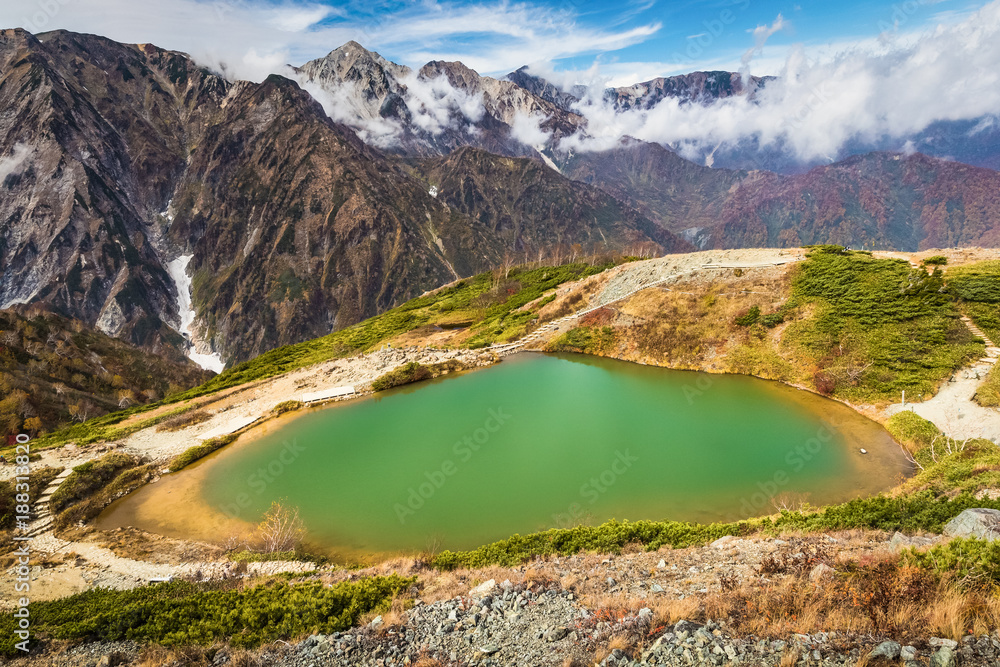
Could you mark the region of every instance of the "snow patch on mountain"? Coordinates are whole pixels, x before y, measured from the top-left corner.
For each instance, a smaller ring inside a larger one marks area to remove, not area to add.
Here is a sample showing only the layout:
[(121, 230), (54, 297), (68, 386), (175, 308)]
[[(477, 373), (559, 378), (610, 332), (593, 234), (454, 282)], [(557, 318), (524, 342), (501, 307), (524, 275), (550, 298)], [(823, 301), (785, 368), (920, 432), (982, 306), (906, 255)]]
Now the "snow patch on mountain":
[(189, 358), (202, 367), (220, 374), (224, 369), (226, 365), (218, 353), (207, 353), (199, 352), (195, 343), (193, 325), (196, 318), (196, 314), (192, 307), (191, 298), (191, 278), (187, 274), (187, 267), (193, 256), (189, 254), (180, 256), (167, 264), (168, 273), (174, 281), (178, 294), (178, 310), (180, 314), (180, 323), (178, 330), (189, 342), (188, 354)]

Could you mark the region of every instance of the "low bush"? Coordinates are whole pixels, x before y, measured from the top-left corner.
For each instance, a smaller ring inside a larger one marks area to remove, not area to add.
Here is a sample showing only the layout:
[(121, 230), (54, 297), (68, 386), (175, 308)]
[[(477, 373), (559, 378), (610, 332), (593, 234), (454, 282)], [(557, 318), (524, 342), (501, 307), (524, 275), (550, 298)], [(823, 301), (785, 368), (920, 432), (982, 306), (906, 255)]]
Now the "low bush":
[(110, 482), (100, 488), (95, 490), (87, 497), (68, 506), (57, 515), (53, 523), (55, 531), (61, 531), (95, 518), (111, 503), (146, 484), (156, 475), (158, 468), (156, 464), (151, 463), (122, 469)]
[(616, 341), (615, 331), (610, 325), (601, 327), (576, 327), (561, 336), (548, 346), (548, 351), (563, 352), (575, 352), (591, 354), (603, 354), (608, 352), (613, 348)]
[(904, 561), (911, 565), (929, 569), (939, 574), (948, 574), (961, 580), (961, 583), (974, 585), (987, 584), (991, 587), (1000, 585), (1000, 541), (986, 541), (978, 539), (965, 539), (957, 538), (946, 543), (937, 545), (924, 552), (913, 549), (903, 552)]
[(760, 318), (761, 312), (759, 306), (753, 306), (735, 319), (735, 325), (743, 327), (748, 327), (758, 322)]
[(857, 499), (813, 513), (784, 511), (778, 516), (730, 523), (702, 524), (668, 521), (608, 522), (597, 527), (582, 526), (566, 529), (553, 529), (524, 536), (518, 535), (466, 552), (442, 551), (431, 563), (441, 569), (484, 567), (490, 565), (515, 566), (539, 556), (573, 554), (583, 551), (618, 554), (625, 545), (638, 544), (651, 551), (667, 545), (676, 548), (702, 545), (726, 535), (747, 535), (755, 532), (844, 530), (861, 528), (891, 532), (941, 531), (945, 524), (964, 510), (974, 507), (1000, 508), (1000, 501), (978, 500), (968, 492), (949, 499), (927, 490), (902, 497), (879, 496)]
[(431, 370), (427, 367), (417, 362), (409, 362), (403, 366), (393, 370), (381, 376), (372, 382), (372, 387), (373, 391), (383, 391), (395, 387), (431, 378), (432, 374)]
[(109, 484), (125, 470), (139, 466), (143, 463), (140, 458), (128, 454), (112, 452), (96, 460), (87, 462), (74, 468), (72, 473), (67, 477), (53, 494), (49, 502), (53, 514), (61, 511), (72, 504), (86, 499)]
[[(129, 640), (167, 645), (199, 644), (206, 645), (226, 640), (235, 647), (250, 648), (280, 639), (291, 639), (314, 633), (330, 633), (351, 628), (365, 613), (388, 610), (393, 598), (408, 588), (416, 579), (393, 575), (339, 583), (327, 588), (321, 583), (294, 585), (284, 583), (268, 583), (240, 590), (230, 583), (197, 584), (186, 582), (167, 583), (127, 590), (94, 589), (59, 600), (31, 603), (29, 609), (33, 634), (59, 639), (80, 639), (92, 641), (110, 641)], [(11, 656), (16, 653), (15, 619), (10, 613), (0, 616), (0, 654)]]
[(891, 416), (885, 423), (885, 427), (897, 442), (904, 446), (912, 454), (916, 454), (925, 448), (929, 447), (934, 440), (941, 437), (941, 432), (933, 423), (908, 410), (904, 410)]
[(205, 440), (201, 444), (190, 447), (172, 460), (168, 467), (171, 472), (176, 472), (184, 468), (194, 462), (236, 440), (239, 435), (233, 434), (230, 434)]
[(304, 403), (297, 400), (288, 400), (275, 405), (271, 412), (276, 416), (290, 412), (299, 410), (304, 407)]

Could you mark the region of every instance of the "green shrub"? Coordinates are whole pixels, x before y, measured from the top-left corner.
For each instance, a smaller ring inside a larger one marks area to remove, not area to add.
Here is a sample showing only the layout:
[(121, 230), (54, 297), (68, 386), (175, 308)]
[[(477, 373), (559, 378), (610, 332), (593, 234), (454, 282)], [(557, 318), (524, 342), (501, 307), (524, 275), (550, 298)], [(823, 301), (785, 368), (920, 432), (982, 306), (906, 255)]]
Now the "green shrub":
[(280, 403), (274, 406), (272, 413), (277, 416), (285, 413), (299, 410), (305, 406), (303, 402), (296, 400), (289, 400)]
[(936, 255), (927, 258), (923, 260), (922, 264), (932, 266), (943, 266), (949, 264), (946, 256), (940, 255)]
[(783, 323), (785, 320), (784, 314), (780, 312), (769, 314), (761, 318), (761, 323), (768, 328), (773, 328)]
[(1000, 541), (986, 541), (978, 539), (965, 539), (957, 538), (946, 543), (937, 545), (924, 552), (920, 552), (915, 549), (904, 551), (902, 555), (905, 563), (929, 569), (939, 574), (949, 574), (963, 580), (967, 584), (980, 585), (984, 583), (994, 586), (1000, 585)]
[(467, 552), (442, 551), (431, 563), (442, 570), (460, 567), (476, 568), (491, 565), (514, 566), (540, 556), (574, 554), (583, 551), (618, 554), (625, 545), (638, 544), (651, 551), (664, 546), (679, 548), (702, 545), (726, 535), (747, 535), (755, 532), (848, 530), (860, 528), (893, 532), (941, 531), (945, 523), (972, 506), (1000, 509), (1000, 501), (978, 500), (970, 493), (962, 493), (951, 499), (926, 490), (903, 497), (880, 496), (857, 499), (816, 512), (783, 512), (776, 517), (707, 525), (668, 521), (609, 522), (596, 527), (582, 526), (566, 529), (554, 529), (522, 536), (518, 535)]
[(934, 393), (941, 381), (968, 361), (983, 353), (983, 347), (960, 321), (958, 310), (946, 287), (943, 273), (936, 267), (930, 274), (924, 269), (914, 269), (904, 260), (874, 258), (870, 255), (838, 249), (816, 248), (794, 271), (792, 283), (793, 301), (814, 304), (814, 313), (808, 318), (794, 323), (786, 329), (781, 344), (810, 359), (835, 382), (833, 395), (854, 400), (886, 401), (896, 399), (903, 390), (915, 397)]
[(602, 327), (575, 327), (552, 342), (547, 349), (556, 352), (575, 352), (591, 354), (601, 354), (606, 353), (614, 347), (616, 336), (614, 328), (609, 326)]
[(934, 439), (940, 437), (941, 432), (933, 423), (908, 410), (904, 410), (891, 416), (884, 425), (887, 431), (913, 455), (924, 449), (929, 447)]
[[(415, 579), (392, 575), (339, 583), (327, 588), (321, 583), (302, 584), (270, 583), (240, 590), (230, 583), (197, 584), (186, 582), (167, 583), (127, 590), (94, 589), (59, 600), (31, 603), (29, 607), (33, 635), (69, 640), (154, 642), (165, 645), (208, 644), (225, 641), (236, 647), (251, 648), (280, 639), (292, 639), (308, 634), (341, 631), (352, 627), (365, 613), (387, 610), (393, 598), (414, 583)], [(15, 620), (10, 613), (0, 616), (0, 654), (15, 655)]]
[(759, 306), (753, 306), (745, 313), (739, 316), (735, 320), (735, 325), (743, 327), (748, 327), (758, 322), (761, 312)]
[(168, 466), (169, 472), (176, 472), (184, 468), (194, 462), (236, 440), (238, 436), (237, 434), (230, 434), (205, 440), (200, 445), (193, 446), (174, 458)]
[(429, 368), (417, 362), (409, 362), (403, 366), (393, 370), (381, 376), (372, 382), (372, 387), (373, 391), (381, 391), (407, 384), (431, 378), (432, 374)]
[(978, 404), (984, 407), (996, 407), (1000, 406), (1000, 364), (995, 364), (990, 370), (985, 381), (977, 390), (975, 395), (975, 399)]

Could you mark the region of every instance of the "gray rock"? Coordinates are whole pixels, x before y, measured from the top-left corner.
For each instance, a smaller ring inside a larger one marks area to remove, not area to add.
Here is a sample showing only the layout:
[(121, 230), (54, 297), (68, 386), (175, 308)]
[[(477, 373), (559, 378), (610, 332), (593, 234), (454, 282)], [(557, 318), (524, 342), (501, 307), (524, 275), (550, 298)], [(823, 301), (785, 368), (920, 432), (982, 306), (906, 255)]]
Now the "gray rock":
[(680, 620), (673, 626), (673, 632), (678, 634), (682, 632), (690, 634), (695, 632), (702, 627), (701, 625), (696, 623), (685, 620)]
[(900, 656), (901, 648), (899, 643), (892, 641), (884, 641), (877, 646), (869, 655), (870, 658), (885, 658), (889, 660), (894, 660)]
[(946, 524), (942, 534), (948, 537), (958, 537), (965, 538), (974, 537), (990, 541), (1000, 538), (1000, 511), (992, 509), (978, 508), (965, 510)]
[(649, 589), (651, 593), (661, 593), (665, 590), (658, 584), (655, 583), (650, 586), (650, 589)]
[(956, 648), (958, 646), (958, 642), (950, 639), (942, 638), (938, 638), (934, 637), (929, 640), (928, 644), (935, 647), (946, 647), (952, 649)]
[(551, 642), (558, 641), (566, 637), (569, 633), (569, 629), (564, 627), (556, 627), (547, 632), (545, 636), (546, 641)]
[(810, 571), (809, 579), (814, 582), (822, 580), (835, 574), (835, 569), (824, 563), (819, 563)]
[(495, 579), (491, 579), (477, 586), (469, 591), (469, 595), (476, 598), (484, 596), (492, 592), (497, 587)]
[(956, 663), (954, 655), (953, 649), (943, 645), (939, 650), (932, 655), (930, 661), (930, 667), (955, 667)]
[(912, 646), (902, 646), (900, 650), (900, 658), (905, 661), (912, 661), (916, 659), (917, 653), (917, 649)]

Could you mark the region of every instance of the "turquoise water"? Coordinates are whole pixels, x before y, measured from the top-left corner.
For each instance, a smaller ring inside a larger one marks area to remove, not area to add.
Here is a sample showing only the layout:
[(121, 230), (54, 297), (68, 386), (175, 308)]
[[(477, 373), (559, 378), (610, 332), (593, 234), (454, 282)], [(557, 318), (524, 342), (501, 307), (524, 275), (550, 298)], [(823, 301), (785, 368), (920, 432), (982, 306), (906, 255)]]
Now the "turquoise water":
[(250, 441), (227, 448), (198, 467), (200, 501), (211, 508), (253, 523), (277, 498), (300, 509), (311, 544), (337, 554), (468, 548), (521, 532), (615, 519), (678, 519), (707, 522), (773, 513), (776, 504), (836, 502), (889, 487), (910, 471), (897, 447), (882, 428), (840, 404), (786, 386), (746, 377), (681, 372), (583, 356), (517, 355), (492, 368), (405, 387), (367, 399), (310, 411)]

